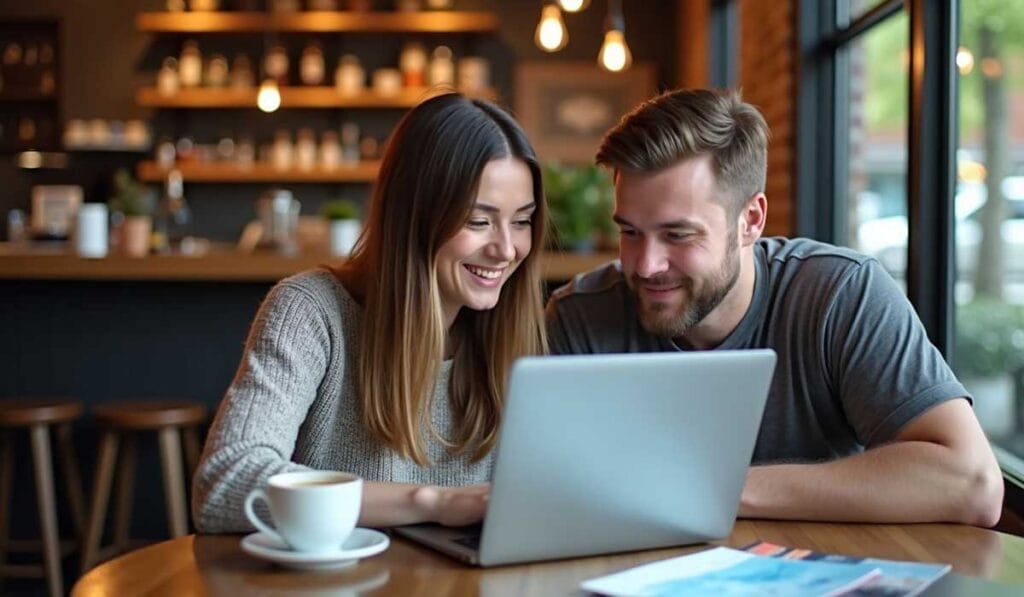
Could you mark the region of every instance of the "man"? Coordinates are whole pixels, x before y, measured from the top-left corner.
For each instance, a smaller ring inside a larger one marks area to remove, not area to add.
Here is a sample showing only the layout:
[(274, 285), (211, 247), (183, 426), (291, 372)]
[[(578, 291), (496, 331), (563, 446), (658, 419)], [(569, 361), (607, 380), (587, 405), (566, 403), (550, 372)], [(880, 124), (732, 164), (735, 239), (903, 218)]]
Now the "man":
[(579, 276), (554, 294), (546, 310), (553, 353), (588, 353), (773, 348), (779, 358), (740, 507), (740, 517), (885, 522), (951, 521), (991, 527), (999, 520), (1003, 489), (1000, 471), (963, 388), (928, 338), (906, 297), (876, 261), (852, 251), (804, 239), (762, 238), (768, 204), (764, 192), (768, 128), (758, 111), (730, 91), (673, 91), (644, 103), (607, 134), (595, 159), (615, 171), (615, 220), (620, 230), (620, 262)]

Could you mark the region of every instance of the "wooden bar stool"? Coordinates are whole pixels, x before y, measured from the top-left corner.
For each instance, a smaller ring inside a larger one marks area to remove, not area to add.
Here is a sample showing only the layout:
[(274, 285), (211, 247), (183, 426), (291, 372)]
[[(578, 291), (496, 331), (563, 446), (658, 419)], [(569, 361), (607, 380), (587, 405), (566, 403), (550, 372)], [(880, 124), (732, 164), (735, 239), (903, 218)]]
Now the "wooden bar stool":
[(200, 451), (198, 428), (206, 419), (207, 407), (195, 401), (152, 401), (140, 400), (96, 405), (92, 412), (99, 426), (103, 429), (94, 481), (91, 507), (82, 555), (82, 569), (83, 573), (110, 554), (100, 552), (108, 499), (113, 479), (118, 446), (122, 442), (121, 461), (119, 465), (113, 540), (109, 550), (116, 554), (128, 548), (135, 465), (134, 435), (138, 432), (153, 431), (157, 433), (165, 494), (169, 530), (171, 537), (180, 537), (188, 534), (187, 500), (181, 455), (183, 438), (188, 470), (193, 471), (198, 463)]
[[(84, 501), (80, 478), (71, 439), (71, 423), (82, 415), (83, 407), (80, 401), (60, 398), (17, 398), (0, 400), (0, 432), (2, 436), (2, 450), (0, 454), (0, 576), (34, 577), (43, 575), (46, 579), (50, 595), (58, 596), (64, 593), (60, 558), (76, 548), (77, 541), (59, 542), (50, 440), (50, 427), (56, 427), (58, 453), (63, 470), (76, 537), (81, 538), (83, 529)], [(15, 542), (9, 539), (9, 522), (13, 466), (13, 429), (28, 429), (31, 445), (41, 537), (41, 541)], [(8, 551), (37, 551), (41, 545), (44, 563), (40, 566), (6, 564)]]

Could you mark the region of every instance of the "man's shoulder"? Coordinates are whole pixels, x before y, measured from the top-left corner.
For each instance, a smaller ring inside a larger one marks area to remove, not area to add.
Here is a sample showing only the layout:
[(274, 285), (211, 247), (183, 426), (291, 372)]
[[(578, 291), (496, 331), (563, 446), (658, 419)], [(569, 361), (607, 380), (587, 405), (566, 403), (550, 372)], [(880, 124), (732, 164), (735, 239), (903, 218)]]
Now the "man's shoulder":
[(560, 302), (571, 301), (588, 297), (594, 299), (598, 299), (603, 296), (612, 296), (621, 292), (626, 283), (619, 260), (615, 260), (592, 270), (578, 274), (567, 283), (554, 291), (550, 299), (554, 302)]
[(864, 264), (874, 259), (852, 249), (806, 238), (769, 237), (760, 239), (758, 243), (763, 251), (766, 261), (770, 263), (799, 266), (809, 262), (823, 264), (856, 266)]

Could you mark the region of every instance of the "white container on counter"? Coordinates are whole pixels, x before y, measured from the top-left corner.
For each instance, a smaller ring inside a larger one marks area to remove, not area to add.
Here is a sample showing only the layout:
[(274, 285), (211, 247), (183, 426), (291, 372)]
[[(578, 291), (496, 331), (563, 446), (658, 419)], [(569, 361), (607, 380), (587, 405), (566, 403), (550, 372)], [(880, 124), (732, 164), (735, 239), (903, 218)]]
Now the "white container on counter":
[(361, 221), (354, 219), (331, 220), (329, 229), (330, 247), (331, 256), (346, 256), (350, 254), (356, 243), (362, 228)]
[(108, 250), (108, 216), (107, 205), (100, 203), (89, 203), (81, 205), (78, 211), (75, 235), (75, 247), (79, 256), (90, 258), (102, 258), (107, 256)]

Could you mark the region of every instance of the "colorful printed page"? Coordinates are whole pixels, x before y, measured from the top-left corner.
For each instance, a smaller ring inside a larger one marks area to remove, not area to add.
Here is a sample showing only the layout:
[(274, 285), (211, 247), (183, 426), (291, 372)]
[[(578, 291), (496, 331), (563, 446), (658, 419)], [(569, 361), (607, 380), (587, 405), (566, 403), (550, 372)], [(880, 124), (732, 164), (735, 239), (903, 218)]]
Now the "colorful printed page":
[(791, 548), (765, 542), (759, 542), (744, 547), (744, 551), (761, 556), (794, 560), (857, 564), (866, 564), (879, 568), (881, 576), (849, 593), (851, 597), (883, 596), (888, 597), (910, 597), (917, 595), (951, 570), (951, 566), (947, 564), (931, 564), (852, 557)]
[(583, 590), (610, 596), (649, 596), (653, 597), (692, 596), (726, 597), (743, 595), (784, 596), (834, 596), (844, 594), (876, 578), (879, 574), (878, 568), (867, 564), (855, 564), (792, 560), (757, 556), (734, 549), (719, 547), (702, 552), (641, 566), (608, 576), (588, 580), (580, 585)]

